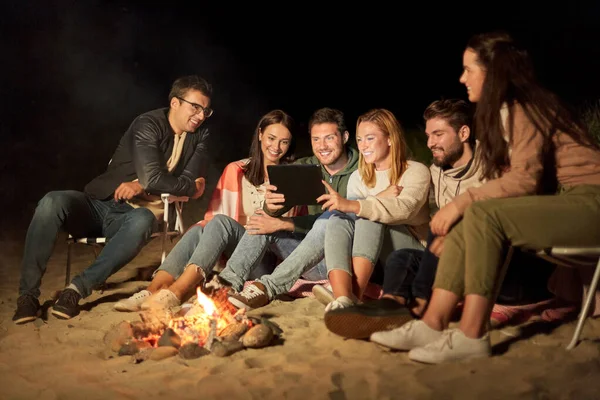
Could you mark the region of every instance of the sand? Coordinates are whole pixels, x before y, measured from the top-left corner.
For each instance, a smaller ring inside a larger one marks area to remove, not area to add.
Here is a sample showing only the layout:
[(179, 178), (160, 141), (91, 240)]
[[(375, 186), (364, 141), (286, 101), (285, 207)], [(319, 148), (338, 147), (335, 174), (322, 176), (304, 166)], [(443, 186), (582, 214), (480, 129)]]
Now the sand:
[[(346, 340), (329, 332), (323, 324), (323, 306), (313, 298), (276, 300), (266, 307), (252, 311), (250, 315), (267, 315), (283, 329), (282, 344), (259, 349), (247, 349), (225, 358), (210, 355), (194, 360), (185, 360), (177, 356), (163, 360), (133, 364), (129, 356), (117, 356), (106, 348), (102, 339), (111, 326), (124, 320), (133, 321), (140, 319), (138, 314), (114, 312), (111, 307), (117, 300), (128, 296), (149, 283), (140, 279), (142, 272), (156, 266), (159, 259), (159, 241), (152, 242), (125, 268), (110, 278), (105, 292), (97, 292), (83, 301), (82, 314), (70, 320), (60, 320), (51, 316), (18, 327), (11, 320), (16, 303), (22, 242), (5, 238), (0, 245), (0, 399), (150, 399), (154, 398), (203, 399), (451, 399), (600, 399), (600, 319), (589, 319), (585, 326), (580, 344), (570, 352), (565, 349), (575, 328), (575, 322), (554, 326), (539, 322), (492, 331), (493, 358), (433, 366), (411, 362), (403, 352), (392, 352), (366, 341)], [(67, 247), (60, 237), (42, 284), (42, 302), (49, 300), (54, 292), (63, 288)], [(94, 254), (86, 246), (77, 246), (74, 252), (73, 273), (85, 269)]]

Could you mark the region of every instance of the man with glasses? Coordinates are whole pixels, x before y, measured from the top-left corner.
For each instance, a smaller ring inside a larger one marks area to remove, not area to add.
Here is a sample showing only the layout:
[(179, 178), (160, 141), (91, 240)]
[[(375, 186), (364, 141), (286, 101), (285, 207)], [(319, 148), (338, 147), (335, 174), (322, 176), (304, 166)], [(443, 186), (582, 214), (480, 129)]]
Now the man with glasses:
[(109, 240), (94, 262), (80, 274), (74, 277), (68, 287), (64, 289), (52, 307), (52, 314), (61, 319), (69, 319), (79, 314), (79, 302), (135, 257), (148, 241), (162, 216), (161, 193), (198, 198), (204, 191), (207, 162), (208, 129), (199, 127), (214, 113), (210, 107), (213, 86), (199, 76), (184, 76), (173, 83), (169, 96), (169, 107), (149, 111), (137, 117), (125, 132), (105, 172), (87, 184), (83, 192), (71, 190), (49, 192), (38, 203), (27, 233), (22, 263), (19, 296), (13, 321), (18, 324), (34, 321), (40, 314), (40, 285), (58, 233), (63, 230), (76, 237), (104, 236)]

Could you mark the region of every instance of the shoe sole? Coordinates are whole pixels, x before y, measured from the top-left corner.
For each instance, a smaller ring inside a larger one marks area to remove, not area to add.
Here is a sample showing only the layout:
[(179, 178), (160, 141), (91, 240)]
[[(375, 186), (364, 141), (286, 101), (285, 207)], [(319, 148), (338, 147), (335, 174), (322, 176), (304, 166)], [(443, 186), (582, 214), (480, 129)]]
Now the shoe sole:
[(235, 306), (236, 308), (241, 309), (245, 308), (248, 312), (249, 311), (253, 310), (253, 308), (242, 302), (233, 297), (229, 297), (228, 300), (231, 304)]
[(53, 309), (52, 308), (51, 312), (56, 318), (65, 320), (70, 319), (78, 315), (78, 314), (72, 316), (66, 313)]
[(14, 323), (18, 325), (25, 324), (25, 323), (34, 321), (42, 314), (38, 313), (38, 315), (34, 316), (23, 317), (16, 320), (13, 320)]
[(333, 294), (329, 290), (324, 287), (319, 285), (315, 285), (312, 289), (312, 292), (315, 297), (318, 301), (324, 305), (327, 305), (334, 300)]
[(370, 316), (342, 309), (335, 312), (329, 312), (325, 314), (324, 319), (325, 324), (329, 331), (345, 338), (356, 339), (367, 339), (375, 332), (392, 330), (401, 326), (413, 319), (409, 312), (380, 316)]

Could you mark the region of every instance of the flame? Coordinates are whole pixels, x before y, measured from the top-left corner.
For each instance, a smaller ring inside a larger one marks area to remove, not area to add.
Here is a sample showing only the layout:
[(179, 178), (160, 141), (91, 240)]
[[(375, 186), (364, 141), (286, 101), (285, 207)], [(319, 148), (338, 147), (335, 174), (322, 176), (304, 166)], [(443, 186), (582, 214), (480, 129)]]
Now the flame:
[(197, 301), (203, 308), (205, 313), (213, 317), (218, 318), (218, 313), (215, 305), (212, 300), (208, 297), (202, 292), (198, 286), (197, 291)]
[[(251, 327), (251, 322), (243, 317), (243, 314), (227, 301), (228, 293), (227, 289), (222, 289), (212, 294), (210, 298), (202, 292), (198, 286), (196, 304), (191, 307), (184, 316), (175, 316), (169, 315), (166, 326), (174, 331), (181, 338), (181, 344), (193, 342), (201, 346), (205, 344), (211, 332), (218, 334), (230, 324), (242, 321)], [(161, 331), (149, 333), (138, 339), (148, 342), (155, 348), (158, 341), (164, 332), (164, 328), (159, 330)]]

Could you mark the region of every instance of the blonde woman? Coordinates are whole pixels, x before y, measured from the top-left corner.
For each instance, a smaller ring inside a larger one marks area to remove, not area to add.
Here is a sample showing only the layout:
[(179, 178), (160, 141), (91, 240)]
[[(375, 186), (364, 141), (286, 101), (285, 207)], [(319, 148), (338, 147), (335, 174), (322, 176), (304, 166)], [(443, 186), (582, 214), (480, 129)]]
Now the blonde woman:
[(359, 151), (359, 168), (351, 175), (348, 185), (347, 198), (343, 198), (324, 182), (329, 192), (320, 198), (323, 209), (334, 213), (329, 217), (325, 239), (325, 258), (334, 299), (326, 308), (325, 323), (329, 323), (327, 313), (331, 310), (347, 307), (361, 299), (378, 259), (385, 240), (389, 240), (386, 251), (402, 248), (412, 248), (423, 249), (428, 229), (429, 215), (428, 198), (430, 183), (430, 171), (425, 165), (408, 159), (408, 152), (402, 127), (392, 112), (385, 109), (374, 109), (360, 116), (357, 121), (356, 138)]

